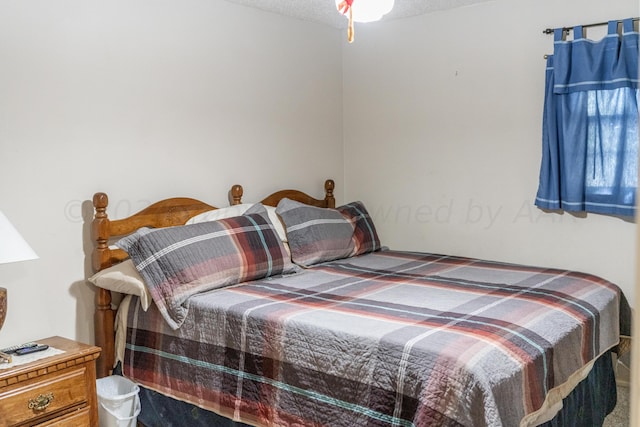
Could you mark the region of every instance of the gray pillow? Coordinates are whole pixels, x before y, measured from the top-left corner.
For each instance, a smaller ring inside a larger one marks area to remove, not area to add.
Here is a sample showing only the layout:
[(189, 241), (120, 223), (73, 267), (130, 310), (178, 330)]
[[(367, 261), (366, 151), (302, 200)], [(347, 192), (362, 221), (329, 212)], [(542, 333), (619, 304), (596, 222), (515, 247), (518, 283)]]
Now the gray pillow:
[(362, 202), (355, 202), (333, 209), (315, 207), (285, 198), (279, 202), (276, 211), (285, 225), (288, 241), (293, 262), (302, 266), (309, 266), (321, 262), (350, 257), (380, 249), (380, 243), (373, 223)]
[(157, 229), (140, 229), (135, 233), (120, 240), (116, 245), (127, 252), (146, 284), (152, 299), (167, 322), (174, 329), (180, 327), (188, 312), (190, 297), (195, 294), (226, 286), (271, 276), (296, 272), (296, 267), (290, 260), (288, 254), (269, 219), (267, 212), (263, 205), (256, 205), (240, 216), (195, 224)]

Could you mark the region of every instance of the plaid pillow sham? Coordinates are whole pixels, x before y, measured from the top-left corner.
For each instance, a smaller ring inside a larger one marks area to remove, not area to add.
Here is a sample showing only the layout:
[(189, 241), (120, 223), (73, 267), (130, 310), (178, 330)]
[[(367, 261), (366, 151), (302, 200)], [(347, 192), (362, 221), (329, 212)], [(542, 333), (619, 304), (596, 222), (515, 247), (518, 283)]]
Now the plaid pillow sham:
[(363, 203), (359, 201), (357, 201), (336, 208), (354, 227), (352, 240), (354, 244), (353, 253), (349, 256), (354, 256), (380, 250), (381, 247), (378, 235), (372, 220)]
[(336, 209), (322, 208), (311, 206), (285, 198), (281, 200), (277, 207), (276, 211), (284, 223), (293, 262), (299, 265), (307, 267), (317, 263), (350, 257), (379, 250), (380, 242), (373, 222), (362, 202), (355, 202), (341, 206)]
[(220, 220), (160, 229), (142, 229), (115, 244), (127, 252), (146, 283), (152, 298), (170, 327), (176, 329), (180, 327), (187, 315), (190, 295), (230, 285), (271, 276), (295, 272), (296, 268), (291, 262), (288, 254), (268, 217), (266, 209), (261, 205), (254, 205), (244, 215)]

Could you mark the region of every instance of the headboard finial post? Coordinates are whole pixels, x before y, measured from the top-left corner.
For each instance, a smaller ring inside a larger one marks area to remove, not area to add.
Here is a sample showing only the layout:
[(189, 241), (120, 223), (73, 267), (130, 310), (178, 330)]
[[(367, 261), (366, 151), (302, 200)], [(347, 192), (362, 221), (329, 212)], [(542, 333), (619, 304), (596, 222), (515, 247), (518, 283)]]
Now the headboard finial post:
[(92, 261), (94, 271), (97, 271), (107, 267), (110, 262), (109, 255), (108, 240), (110, 236), (110, 221), (106, 212), (106, 209), (108, 205), (108, 196), (104, 193), (100, 192), (93, 195), (93, 204), (95, 211), (94, 218), (92, 224), (92, 237), (96, 243), (95, 250), (93, 254)]
[[(102, 348), (102, 353), (95, 364), (98, 377), (103, 377), (109, 375), (114, 361), (114, 318), (115, 314), (111, 307), (112, 300), (110, 291), (99, 287), (96, 294), (95, 331), (95, 343)], [(111, 265), (111, 258), (108, 243), (110, 235), (110, 221), (106, 212), (108, 204), (108, 196), (100, 191), (93, 196), (93, 203), (95, 214), (92, 223), (92, 238), (97, 243), (92, 255), (92, 262), (94, 271), (98, 271)]]
[(331, 208), (335, 208), (335, 199), (333, 193), (334, 187), (335, 189), (335, 184), (333, 180), (331, 179), (327, 179), (324, 186), (325, 188), (325, 200), (327, 204), (327, 207)]
[(243, 189), (241, 185), (232, 185), (231, 191), (232, 199), (232, 205), (236, 205), (241, 204), (241, 200), (243, 195)]

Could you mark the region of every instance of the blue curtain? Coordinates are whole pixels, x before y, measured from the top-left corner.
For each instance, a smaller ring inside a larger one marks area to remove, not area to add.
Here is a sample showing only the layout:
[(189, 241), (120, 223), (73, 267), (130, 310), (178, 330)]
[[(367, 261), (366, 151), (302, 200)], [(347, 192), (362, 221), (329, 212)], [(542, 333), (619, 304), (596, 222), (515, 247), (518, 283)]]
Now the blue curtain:
[(638, 32), (634, 31), (632, 19), (622, 20), (622, 35), (618, 34), (619, 21), (609, 21), (607, 36), (597, 42), (584, 38), (584, 29), (580, 26), (574, 27), (573, 41), (564, 40), (565, 31), (557, 28), (554, 33), (554, 54), (547, 58), (543, 127), (543, 148), (539, 187), (535, 203), (540, 208), (553, 210), (580, 211), (627, 216), (635, 216), (638, 169)]

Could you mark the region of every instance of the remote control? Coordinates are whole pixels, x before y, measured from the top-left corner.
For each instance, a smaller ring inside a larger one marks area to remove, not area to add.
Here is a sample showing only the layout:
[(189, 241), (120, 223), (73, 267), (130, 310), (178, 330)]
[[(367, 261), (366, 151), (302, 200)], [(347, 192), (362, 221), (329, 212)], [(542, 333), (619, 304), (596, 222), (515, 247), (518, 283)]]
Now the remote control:
[(45, 344), (40, 344), (35, 346), (22, 348), (15, 350), (15, 354), (18, 355), (24, 355), (29, 354), (34, 352), (43, 351), (49, 348), (49, 346)]
[(0, 352), (7, 354), (11, 354), (16, 352), (17, 350), (25, 348), (29, 348), (34, 347), (38, 345), (36, 342), (30, 342), (22, 344), (13, 346), (3, 349), (0, 350)]

